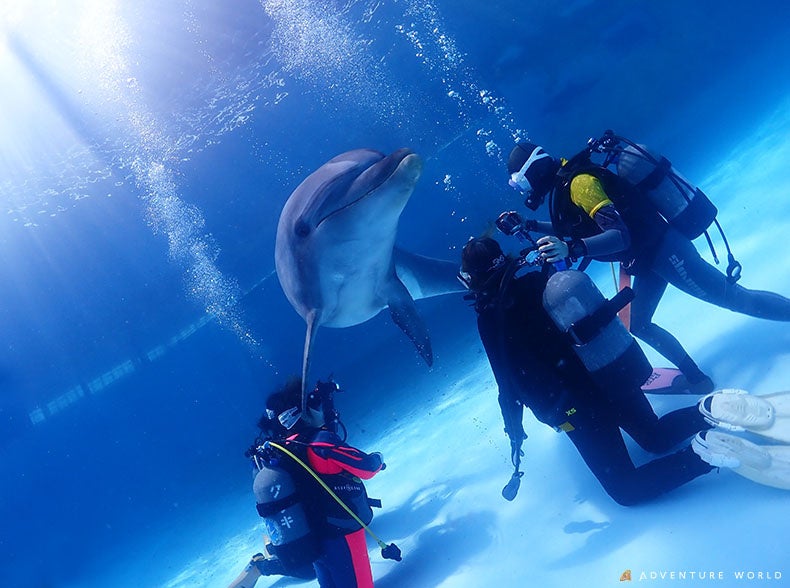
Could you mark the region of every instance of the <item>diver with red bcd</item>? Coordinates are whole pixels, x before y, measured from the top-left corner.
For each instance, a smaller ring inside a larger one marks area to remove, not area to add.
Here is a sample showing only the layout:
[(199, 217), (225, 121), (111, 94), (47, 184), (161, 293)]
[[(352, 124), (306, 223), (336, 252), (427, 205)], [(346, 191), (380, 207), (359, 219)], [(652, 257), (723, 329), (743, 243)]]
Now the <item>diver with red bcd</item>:
[(301, 380), (295, 377), (266, 400), (266, 412), (257, 423), (262, 433), (246, 454), (254, 463), (256, 470), (253, 486), (258, 512), (265, 524), (267, 539), (265, 554), (257, 554), (229, 588), (250, 588), (261, 575), (284, 575), (307, 579), (316, 578), (321, 587), (372, 588), (373, 582), (365, 537), (366, 530), (377, 542), (384, 558), (401, 561), (400, 551), (395, 544), (386, 544), (367, 527), (373, 517), (372, 506), (381, 507), (380, 501), (368, 497), (363, 481), (372, 477), (386, 467), (380, 453), (366, 453), (347, 444), (345, 429), (334, 406), (333, 396), (340, 388), (331, 380), (318, 383), (307, 399), (306, 408), (302, 411)]

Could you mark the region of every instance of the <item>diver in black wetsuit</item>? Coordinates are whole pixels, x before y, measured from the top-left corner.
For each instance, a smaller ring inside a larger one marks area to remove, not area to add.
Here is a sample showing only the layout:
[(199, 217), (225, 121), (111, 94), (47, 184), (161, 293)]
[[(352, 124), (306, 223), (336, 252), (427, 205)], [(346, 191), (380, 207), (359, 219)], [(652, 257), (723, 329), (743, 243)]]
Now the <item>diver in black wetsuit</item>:
[(531, 271), (518, 278), (513, 277), (515, 260), (504, 255), (498, 243), (490, 238), (471, 239), (463, 249), (461, 278), (469, 287), (478, 316), (478, 329), (499, 388), (499, 402), (513, 453), (513, 460), (518, 474), (522, 441), (526, 438), (522, 424), (523, 407), (528, 407), (541, 422), (567, 433), (588, 466), (610, 496), (619, 504), (632, 505), (652, 499), (714, 469), (687, 446), (677, 452), (636, 467), (628, 454), (621, 428), (646, 450), (663, 454), (709, 426), (695, 405), (658, 417), (640, 388), (638, 374), (632, 385), (623, 379), (612, 379), (605, 389), (597, 384), (573, 350), (570, 340), (562, 333), (544, 308), (543, 297), (547, 282), (547, 271)]
[[(256, 473), (253, 486), (259, 515), (263, 518), (270, 541), (266, 546), (266, 554), (256, 554), (229, 588), (251, 588), (261, 575), (285, 575), (307, 580), (315, 578), (321, 588), (373, 588), (373, 581), (364, 528), (374, 517), (370, 506), (378, 502), (369, 500), (363, 481), (371, 478), (386, 467), (380, 452), (366, 453), (345, 443), (345, 430), (334, 407), (332, 396), (340, 388), (332, 381), (318, 383), (307, 399), (306, 409), (301, 411), (301, 379), (295, 377), (267, 398), (265, 413), (258, 424), (262, 434), (246, 454), (255, 464)], [(382, 556), (399, 561), (400, 551), (393, 545), (382, 549)]]
[(538, 241), (542, 254), (548, 262), (569, 257), (574, 260), (585, 256), (604, 261), (620, 261), (633, 278), (635, 298), (631, 306), (631, 331), (679, 368), (686, 378), (692, 391), (704, 394), (713, 390), (713, 382), (699, 368), (675, 337), (651, 321), (668, 283), (697, 298), (732, 311), (770, 320), (790, 321), (790, 300), (775, 293), (747, 289), (736, 284), (703, 259), (690, 239), (671, 226), (654, 210), (646, 206), (647, 197), (627, 190), (635, 190), (606, 169), (589, 163), (577, 169), (567, 169), (565, 160), (555, 159), (534, 143), (521, 142), (511, 152), (508, 163), (509, 184), (526, 195), (526, 206), (535, 211), (550, 193), (551, 222), (526, 221), (526, 228), (549, 233)]

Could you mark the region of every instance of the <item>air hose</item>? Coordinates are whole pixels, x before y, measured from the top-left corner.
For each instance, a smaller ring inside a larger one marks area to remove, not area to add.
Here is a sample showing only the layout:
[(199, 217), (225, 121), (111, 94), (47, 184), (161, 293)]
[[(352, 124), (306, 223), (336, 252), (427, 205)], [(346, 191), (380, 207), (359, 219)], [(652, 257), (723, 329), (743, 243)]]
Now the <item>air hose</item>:
[(332, 498), (376, 541), (381, 550), (381, 554), (384, 559), (391, 559), (397, 561), (402, 561), (400, 549), (392, 542), (388, 545), (373, 532), (336, 494), (318, 475), (312, 468), (292, 452), (283, 446), (273, 442), (269, 441), (265, 445), (273, 447), (285, 454), (297, 463), (311, 475)]

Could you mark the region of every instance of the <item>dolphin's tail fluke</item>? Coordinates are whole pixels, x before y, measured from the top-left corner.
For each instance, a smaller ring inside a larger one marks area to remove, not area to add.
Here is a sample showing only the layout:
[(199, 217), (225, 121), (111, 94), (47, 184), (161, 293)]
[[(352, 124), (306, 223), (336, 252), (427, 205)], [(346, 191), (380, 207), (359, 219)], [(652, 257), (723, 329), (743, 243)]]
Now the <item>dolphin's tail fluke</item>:
[(316, 310), (311, 310), (305, 318), (307, 327), (303, 354), (302, 377), (302, 404), (301, 409), (303, 413), (306, 409), (306, 405), (308, 393), (308, 387), (309, 383), (308, 376), (310, 366), (311, 354), (312, 348), (319, 325), (320, 313)]
[(394, 247), (393, 257), (397, 276), (409, 291), (413, 299), (419, 299), (459, 292), (466, 292), (465, 288), (457, 278), (460, 262), (456, 262), (419, 255)]

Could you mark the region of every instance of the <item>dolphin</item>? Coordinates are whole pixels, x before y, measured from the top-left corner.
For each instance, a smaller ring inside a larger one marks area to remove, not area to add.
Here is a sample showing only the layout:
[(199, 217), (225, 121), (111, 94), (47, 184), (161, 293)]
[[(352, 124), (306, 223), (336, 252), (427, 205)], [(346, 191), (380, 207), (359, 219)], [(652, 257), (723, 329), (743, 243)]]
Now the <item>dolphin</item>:
[(465, 291), (457, 278), (457, 264), (410, 253), (394, 247), (399, 219), (422, 172), (422, 158), (404, 147), (388, 155), (369, 149), (352, 150), (336, 156), (305, 178), (289, 197), (282, 210), (278, 223), (275, 247), (276, 273), (286, 297), (307, 325), (302, 364), (302, 388), (304, 405), (311, 352), (319, 326), (342, 328), (366, 322), (387, 306), (394, 321), (412, 341), (427, 364), (432, 365), (433, 358), (429, 334), (416, 309), (415, 299)]

